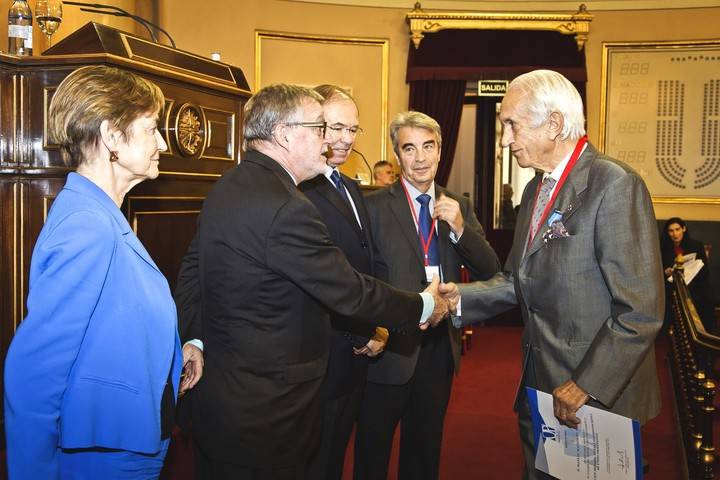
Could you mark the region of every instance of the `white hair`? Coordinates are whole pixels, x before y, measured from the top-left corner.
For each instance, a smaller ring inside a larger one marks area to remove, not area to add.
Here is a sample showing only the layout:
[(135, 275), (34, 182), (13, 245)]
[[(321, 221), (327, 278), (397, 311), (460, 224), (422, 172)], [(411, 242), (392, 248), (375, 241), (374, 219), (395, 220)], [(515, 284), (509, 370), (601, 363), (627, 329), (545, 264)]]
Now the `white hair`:
[(533, 122), (533, 127), (538, 127), (546, 120), (553, 111), (562, 114), (564, 120), (562, 132), (560, 136), (562, 140), (576, 140), (585, 134), (585, 121), (582, 100), (577, 90), (569, 80), (558, 72), (547, 70), (535, 70), (517, 77), (510, 83), (508, 90), (516, 88), (527, 94), (527, 102), (524, 106), (531, 117)]

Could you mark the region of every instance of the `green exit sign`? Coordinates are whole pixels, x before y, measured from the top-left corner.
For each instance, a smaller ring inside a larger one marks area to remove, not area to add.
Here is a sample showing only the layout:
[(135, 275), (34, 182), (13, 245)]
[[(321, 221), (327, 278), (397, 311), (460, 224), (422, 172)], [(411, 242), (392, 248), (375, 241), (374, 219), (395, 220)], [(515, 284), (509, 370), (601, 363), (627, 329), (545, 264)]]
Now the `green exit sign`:
[(510, 83), (506, 80), (478, 80), (478, 96), (504, 96), (507, 91), (508, 83)]

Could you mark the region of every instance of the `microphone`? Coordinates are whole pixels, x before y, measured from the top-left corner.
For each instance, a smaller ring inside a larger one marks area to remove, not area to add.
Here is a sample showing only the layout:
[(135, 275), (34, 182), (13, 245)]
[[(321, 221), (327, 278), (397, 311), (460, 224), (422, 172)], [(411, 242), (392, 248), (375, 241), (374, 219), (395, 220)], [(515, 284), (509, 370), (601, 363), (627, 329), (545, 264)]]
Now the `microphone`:
[(353, 148), (352, 151), (353, 152), (359, 155), (365, 164), (368, 169), (369, 172), (370, 184), (374, 184), (373, 174), (373, 170), (366, 158), (361, 152)]
[(159, 43), (156, 35), (150, 27), (151, 27), (163, 33), (169, 40), (173, 48), (177, 48), (173, 39), (168, 32), (158, 25), (142, 17), (132, 14), (121, 8), (112, 5), (96, 4), (64, 0), (63, 4), (85, 7), (80, 9), (82, 11), (93, 13), (105, 14), (130, 18), (144, 26), (148, 31), (153, 41)]

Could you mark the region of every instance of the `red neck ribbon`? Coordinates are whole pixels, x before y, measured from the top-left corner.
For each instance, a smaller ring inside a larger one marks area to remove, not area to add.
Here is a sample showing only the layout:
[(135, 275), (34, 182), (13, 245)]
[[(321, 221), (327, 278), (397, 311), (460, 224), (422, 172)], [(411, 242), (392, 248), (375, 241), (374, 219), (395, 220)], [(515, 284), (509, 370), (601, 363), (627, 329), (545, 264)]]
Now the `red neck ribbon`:
[[(584, 147), (587, 142), (587, 136), (583, 136), (578, 141), (574, 149), (568, 162), (563, 170), (560, 178), (554, 188), (553, 194), (547, 204), (538, 224), (533, 227), (532, 224), (528, 244), (533, 241), (534, 235), (538, 232), (545, 221), (553, 205), (556, 198), (572, 169), (577, 162)], [(539, 182), (533, 205), (533, 211), (543, 182)]]

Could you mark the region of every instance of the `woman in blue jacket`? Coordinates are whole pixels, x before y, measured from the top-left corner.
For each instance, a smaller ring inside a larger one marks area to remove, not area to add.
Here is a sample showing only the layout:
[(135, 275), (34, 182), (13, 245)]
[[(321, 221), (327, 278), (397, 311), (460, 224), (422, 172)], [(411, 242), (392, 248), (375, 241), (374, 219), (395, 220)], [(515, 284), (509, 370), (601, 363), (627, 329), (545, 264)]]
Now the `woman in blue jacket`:
[(5, 362), (5, 417), (8, 468), (11, 479), (151, 479), (159, 476), (172, 428), (174, 405), (178, 390), (191, 387), (199, 379), (201, 358), (191, 357), (185, 380), (180, 384), (183, 356), (178, 337), (175, 308), (168, 284), (119, 209), (128, 190), (143, 180), (157, 178), (159, 153), (168, 147), (156, 127), (165, 100), (158, 86), (131, 73), (104, 66), (92, 66), (75, 70), (58, 86), (49, 110), (50, 136), (61, 146), (66, 163), (77, 170), (69, 174), (63, 190), (56, 196), (34, 249), (31, 263), (27, 315), (15, 334)]

